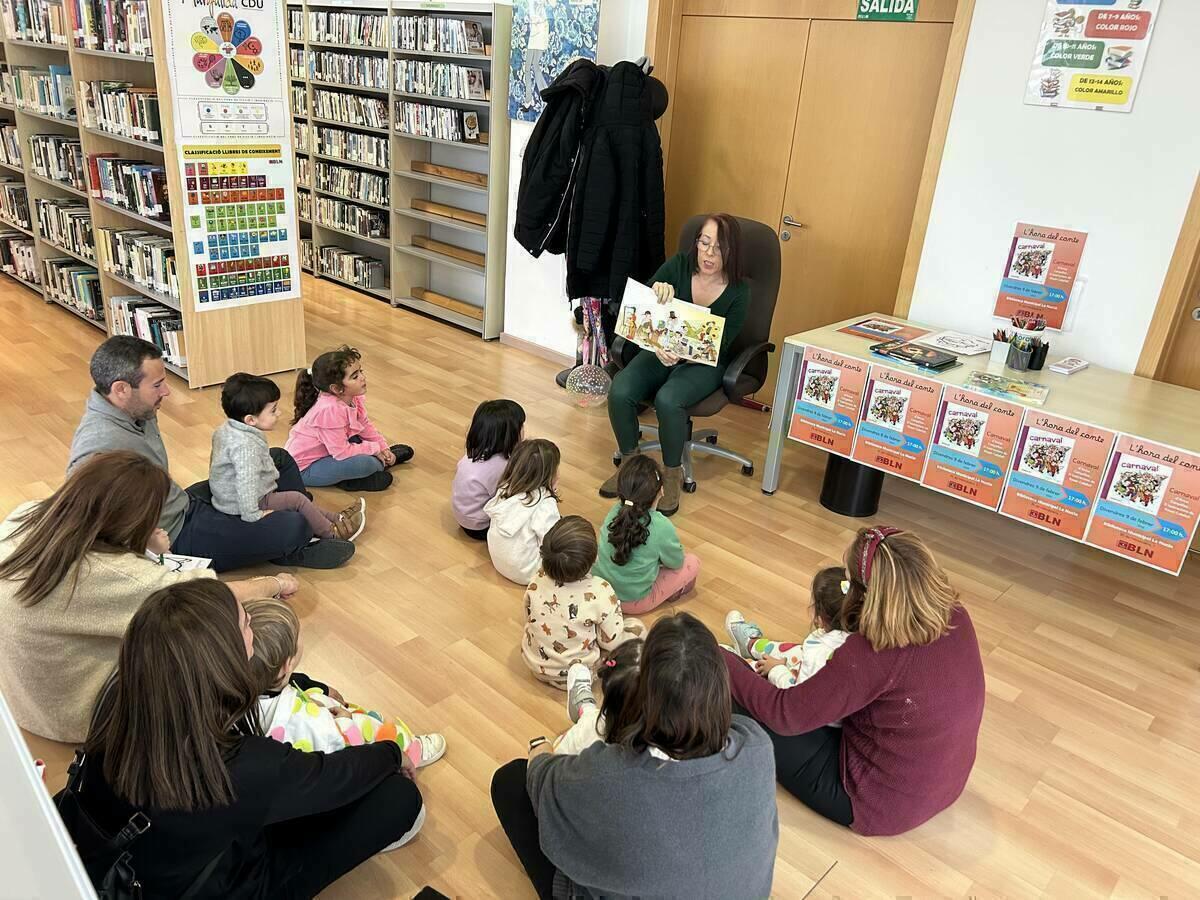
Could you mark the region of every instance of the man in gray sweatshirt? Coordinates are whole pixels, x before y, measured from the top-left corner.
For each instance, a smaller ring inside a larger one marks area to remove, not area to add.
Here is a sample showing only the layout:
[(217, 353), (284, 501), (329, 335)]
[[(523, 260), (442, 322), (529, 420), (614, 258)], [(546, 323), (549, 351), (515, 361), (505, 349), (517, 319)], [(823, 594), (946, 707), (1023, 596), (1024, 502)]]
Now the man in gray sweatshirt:
[[(219, 512), (210, 504), (206, 482), (183, 491), (172, 479), (159, 524), (171, 537), (172, 550), (182, 554), (211, 558), (214, 570), (224, 571), (269, 561), (281, 564), (333, 569), (353, 556), (354, 545), (347, 541), (325, 540), (310, 544), (313, 532), (299, 512), (285, 510), (251, 523)], [(170, 390), (158, 347), (132, 336), (112, 336), (97, 348), (89, 365), (95, 388), (90, 394), (71, 446), (68, 472), (92, 454), (126, 449), (141, 454), (169, 472), (169, 462), (157, 422), (157, 411)], [(279, 490), (305, 490), (294, 462), (285, 450), (271, 450), (279, 469)]]

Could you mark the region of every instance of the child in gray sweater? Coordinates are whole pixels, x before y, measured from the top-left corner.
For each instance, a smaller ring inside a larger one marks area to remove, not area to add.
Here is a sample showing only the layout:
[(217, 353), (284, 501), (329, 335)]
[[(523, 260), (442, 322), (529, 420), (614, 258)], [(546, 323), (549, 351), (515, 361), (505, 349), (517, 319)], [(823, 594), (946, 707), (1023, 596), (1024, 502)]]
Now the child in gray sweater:
[(280, 388), (270, 379), (237, 372), (225, 381), (221, 397), (222, 408), (228, 418), (213, 434), (209, 481), (213, 506), (222, 513), (239, 516), (243, 521), (253, 522), (276, 510), (295, 510), (302, 514), (318, 538), (337, 538), (354, 541), (365, 527), (365, 500), (361, 499), (337, 514), (322, 510), (303, 493), (296, 491), (276, 491), (278, 471), (270, 455), (266, 434), (277, 423)]

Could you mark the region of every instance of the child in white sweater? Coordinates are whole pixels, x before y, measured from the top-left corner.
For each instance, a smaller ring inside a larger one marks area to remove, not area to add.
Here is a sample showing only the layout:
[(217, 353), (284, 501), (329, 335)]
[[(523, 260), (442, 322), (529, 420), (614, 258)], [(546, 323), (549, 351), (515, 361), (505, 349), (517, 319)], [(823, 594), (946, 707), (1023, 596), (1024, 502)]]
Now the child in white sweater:
[(558, 448), (553, 442), (541, 438), (521, 441), (512, 452), (501, 476), (496, 494), (483, 508), (490, 521), (487, 540), (492, 563), (501, 575), (521, 585), (528, 585), (539, 568), (541, 540), (560, 517), (556, 487), (560, 455)]
[(244, 603), (254, 637), (254, 655), (250, 663), (259, 682), (261, 720), (266, 736), (308, 752), (334, 752), (346, 747), (392, 740), (399, 744), (404, 754), (404, 766), (416, 769), (436, 762), (446, 751), (446, 742), (441, 734), (415, 735), (400, 719), (388, 719), (379, 713), (347, 702), (335, 691), (294, 671), (302, 652), (298, 617), (287, 603), (279, 600), (251, 600)]
[(525, 597), (526, 628), (522, 646), (523, 659), (537, 680), (566, 689), (568, 668), (576, 662), (594, 670), (600, 659), (601, 651), (612, 651), (626, 641), (641, 636), (645, 629), (639, 620), (624, 616), (615, 593), (607, 582), (589, 573), (597, 555), (597, 538), (592, 524), (578, 516), (568, 516), (556, 523), (545, 536), (541, 549), (541, 567), (529, 585)]

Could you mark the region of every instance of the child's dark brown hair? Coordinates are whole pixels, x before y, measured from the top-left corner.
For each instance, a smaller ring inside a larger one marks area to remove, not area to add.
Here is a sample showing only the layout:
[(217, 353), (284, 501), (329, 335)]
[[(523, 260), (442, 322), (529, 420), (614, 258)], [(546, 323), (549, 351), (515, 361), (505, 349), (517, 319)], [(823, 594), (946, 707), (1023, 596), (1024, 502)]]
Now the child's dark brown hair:
[(511, 453), (499, 483), (498, 492), (501, 499), (524, 495), (526, 505), (534, 505), (536, 492), (540, 489), (546, 489), (557, 502), (560, 498), (554, 487), (560, 460), (560, 451), (554, 443), (546, 439), (537, 438), (521, 441)]
[(357, 349), (345, 344), (336, 349), (319, 355), (308, 370), (302, 370), (297, 377), (294, 395), (294, 417), (291, 424), (296, 424), (313, 407), (322, 391), (331, 392), (331, 388), (341, 385), (355, 364), (361, 360), (361, 355)]
[(659, 495), (663, 481), (662, 473), (658, 463), (649, 456), (638, 454), (625, 459), (619, 471), (617, 489), (621, 505), (617, 514), (608, 527), (608, 538), (613, 547), (613, 562), (619, 566), (625, 565), (631, 557), (635, 548), (646, 543), (649, 537), (650, 512)]
[(552, 526), (543, 538), (541, 546), (542, 570), (560, 586), (583, 579), (590, 571), (596, 560), (598, 552), (596, 532), (590, 522), (578, 515), (565, 516)]
[(846, 593), (843, 589), (844, 584), (848, 589), (849, 583), (845, 569), (841, 567), (829, 567), (818, 571), (814, 576), (811, 590), (813, 610), (813, 626), (827, 630), (852, 631), (856, 629), (848, 626), (845, 604)]
[[(596, 672), (603, 692), (600, 714), (609, 735), (613, 735), (618, 730), (614, 726), (621, 721), (627, 701), (636, 691), (644, 642), (641, 638), (629, 640), (618, 646)], [(616, 743), (610, 739), (605, 735), (605, 743)]]

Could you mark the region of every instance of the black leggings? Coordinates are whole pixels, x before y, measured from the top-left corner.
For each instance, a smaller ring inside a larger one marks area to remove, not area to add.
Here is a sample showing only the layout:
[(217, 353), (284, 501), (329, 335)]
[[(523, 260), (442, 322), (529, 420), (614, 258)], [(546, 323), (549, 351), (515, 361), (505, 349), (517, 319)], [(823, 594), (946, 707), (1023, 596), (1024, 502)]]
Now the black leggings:
[(556, 868), (541, 850), (537, 817), (527, 791), (527, 759), (515, 759), (496, 771), (491, 782), (491, 796), (494, 809), (506, 835), (541, 900), (552, 900)]
[[(776, 764), (777, 779), (780, 785), (807, 806), (827, 819), (844, 826), (850, 826), (853, 821), (853, 813), (849, 797), (845, 790), (840, 772), (842, 728), (827, 726), (795, 736), (781, 736), (760, 723), (772, 741)], [(750, 716), (735, 701), (734, 713)]]

